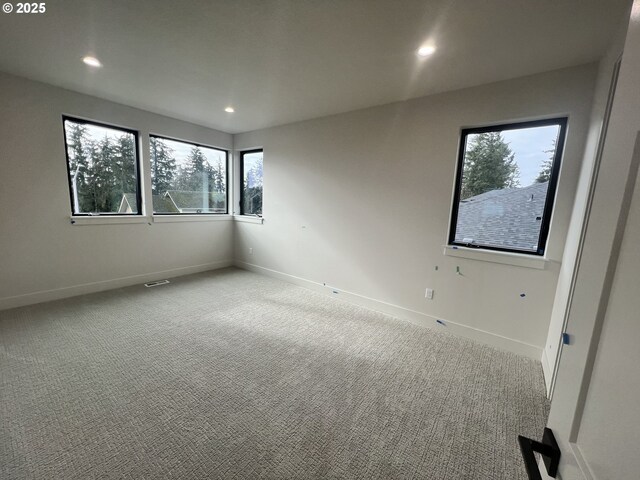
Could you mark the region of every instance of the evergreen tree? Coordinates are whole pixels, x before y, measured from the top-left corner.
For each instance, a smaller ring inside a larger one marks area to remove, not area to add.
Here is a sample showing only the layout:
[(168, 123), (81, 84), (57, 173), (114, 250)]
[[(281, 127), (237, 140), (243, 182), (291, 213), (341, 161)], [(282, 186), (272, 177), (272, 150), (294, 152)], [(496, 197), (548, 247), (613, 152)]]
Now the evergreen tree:
[(245, 214), (262, 214), (263, 177), (263, 165), (261, 161), (253, 164), (251, 168), (246, 173), (243, 182), (243, 210)]
[(173, 155), (173, 150), (161, 139), (150, 137), (150, 153), (152, 165), (151, 173), (152, 181), (152, 190), (154, 195), (159, 195), (174, 188), (173, 183), (177, 173), (176, 168), (176, 161)]
[(92, 203), (92, 212), (111, 212), (117, 210), (118, 205), (114, 205), (113, 197), (112, 193), (115, 189), (116, 184), (114, 174), (114, 158), (116, 147), (106, 135), (103, 139), (93, 145), (92, 152), (92, 160), (87, 178), (88, 184), (88, 193)]
[(541, 169), (538, 176), (535, 180), (536, 183), (540, 183), (547, 182), (550, 180), (552, 165), (552, 160), (546, 160), (541, 164)]
[(89, 144), (87, 138), (85, 125), (72, 122), (65, 122), (66, 127), (69, 162), (69, 169), (73, 190), (73, 194), (76, 196), (74, 210), (78, 213), (91, 211), (91, 203), (87, 202), (86, 185), (86, 177), (89, 172), (90, 158), (90, 149), (86, 148)]
[(179, 166), (176, 171), (176, 172), (173, 184), (175, 190), (182, 190), (187, 191), (192, 189), (192, 184), (190, 175), (187, 169), (183, 166)]
[(519, 171), (518, 166), (514, 159), (514, 154), (504, 140), (500, 132), (488, 132), (474, 135), (466, 152), (463, 169), (463, 185), (461, 196), (464, 199), (493, 190), (507, 188), (519, 187)]
[(262, 162), (255, 162), (253, 166), (247, 171), (246, 176), (245, 182), (247, 188), (262, 187), (263, 171), (263, 166)]
[(187, 162), (183, 173), (185, 177), (182, 182), (185, 188), (181, 189), (192, 191), (202, 191), (203, 189), (210, 192), (209, 179), (209, 173), (210, 167), (202, 150), (195, 145), (191, 150), (189, 155), (186, 160)]
[(85, 124), (68, 121), (65, 124), (70, 177), (74, 196), (74, 212), (80, 213), (103, 212), (117, 212), (124, 193), (135, 193), (137, 189), (135, 138), (132, 134), (122, 133), (116, 136), (105, 134), (103, 138), (95, 141), (95, 132)]
[(219, 158), (215, 166), (212, 166), (210, 169), (209, 176), (211, 180), (211, 192), (226, 193), (226, 174), (224, 166), (222, 160)]
[(553, 144), (553, 148), (549, 150), (546, 150), (543, 152), (549, 154), (549, 158), (542, 163), (540, 172), (538, 176), (534, 182), (539, 183), (547, 182), (550, 180), (553, 161), (555, 155), (556, 149), (556, 141), (554, 138)]
[[(118, 138), (113, 146), (112, 166), (114, 175), (113, 181), (114, 187), (111, 192), (112, 206), (118, 207), (122, 199), (123, 194), (136, 192), (137, 186), (134, 136), (129, 134), (123, 134)], [(134, 209), (136, 205), (131, 205)]]

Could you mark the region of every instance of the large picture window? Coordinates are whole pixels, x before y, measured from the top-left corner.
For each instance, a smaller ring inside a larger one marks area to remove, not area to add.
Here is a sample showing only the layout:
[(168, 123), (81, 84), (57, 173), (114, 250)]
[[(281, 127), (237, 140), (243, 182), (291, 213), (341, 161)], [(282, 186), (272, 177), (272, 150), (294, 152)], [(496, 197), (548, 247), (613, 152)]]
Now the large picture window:
[(240, 211), (241, 215), (253, 215), (262, 216), (263, 186), (263, 150), (259, 150), (243, 151), (241, 154), (240, 164), (241, 168), (241, 192)]
[[(99, 215), (142, 214), (141, 206), (139, 172), (138, 137), (135, 131), (63, 116), (72, 215)], [(126, 201), (127, 207), (126, 211), (122, 211), (121, 205)]]
[(227, 214), (227, 174), (228, 152), (216, 148), (150, 135), (150, 151), (153, 207), (154, 214)]
[(449, 238), (449, 244), (467, 247), (539, 255), (544, 255), (552, 212), (566, 130), (567, 118), (544, 120), (462, 130)]

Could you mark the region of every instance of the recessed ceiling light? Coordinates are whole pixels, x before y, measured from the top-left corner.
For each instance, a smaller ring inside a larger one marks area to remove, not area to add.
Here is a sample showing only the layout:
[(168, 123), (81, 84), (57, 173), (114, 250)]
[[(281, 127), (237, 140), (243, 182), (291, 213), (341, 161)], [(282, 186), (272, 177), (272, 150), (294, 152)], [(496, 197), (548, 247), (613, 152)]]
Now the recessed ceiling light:
[(225, 112), (230, 113), (234, 113), (234, 111), (235, 111), (233, 107), (230, 106), (225, 108)]
[(97, 68), (102, 66), (102, 63), (96, 58), (92, 56), (84, 56), (82, 60), (86, 65)]
[(432, 55), (435, 51), (437, 49), (433, 46), (422, 46), (417, 52), (417, 54), (422, 57), (426, 57)]

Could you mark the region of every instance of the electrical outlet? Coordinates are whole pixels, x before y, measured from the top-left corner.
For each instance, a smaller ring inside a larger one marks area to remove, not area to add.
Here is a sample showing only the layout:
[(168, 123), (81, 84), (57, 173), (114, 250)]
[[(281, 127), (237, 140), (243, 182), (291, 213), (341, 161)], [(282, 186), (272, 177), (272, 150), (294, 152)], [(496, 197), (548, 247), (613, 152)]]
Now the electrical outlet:
[(431, 300), (433, 299), (434, 291), (433, 289), (427, 288), (425, 292), (425, 298)]

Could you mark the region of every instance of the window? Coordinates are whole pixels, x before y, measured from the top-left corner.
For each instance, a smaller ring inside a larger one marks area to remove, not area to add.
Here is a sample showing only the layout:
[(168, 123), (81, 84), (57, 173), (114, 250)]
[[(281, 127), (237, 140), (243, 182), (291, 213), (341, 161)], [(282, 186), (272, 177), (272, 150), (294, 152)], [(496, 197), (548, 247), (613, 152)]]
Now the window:
[(228, 155), (227, 151), (201, 145), (150, 135), (150, 151), (152, 190), (153, 214), (227, 214), (227, 173)]
[(253, 215), (262, 216), (263, 182), (263, 150), (257, 150), (245, 151), (241, 152), (241, 188), (240, 215)]
[(552, 119), (462, 130), (457, 170), (456, 186), (448, 244), (484, 249), (539, 255), (544, 255), (566, 131), (567, 118)]
[(72, 215), (113, 215), (124, 214), (133, 215), (142, 213), (140, 192), (137, 132), (78, 119), (63, 117), (72, 211)]

